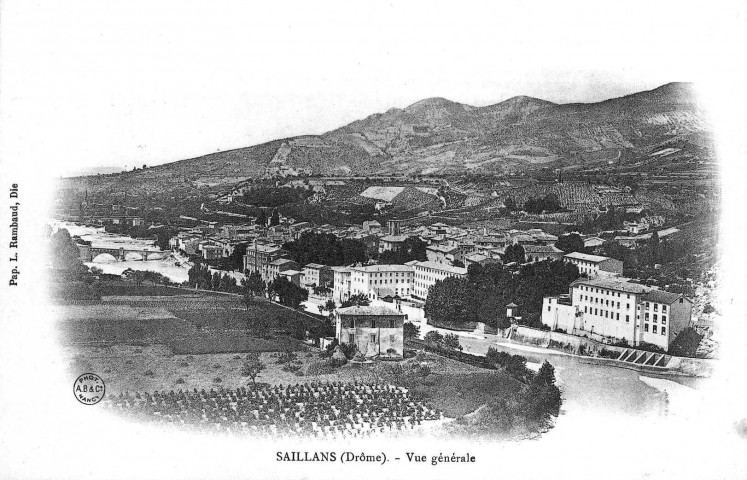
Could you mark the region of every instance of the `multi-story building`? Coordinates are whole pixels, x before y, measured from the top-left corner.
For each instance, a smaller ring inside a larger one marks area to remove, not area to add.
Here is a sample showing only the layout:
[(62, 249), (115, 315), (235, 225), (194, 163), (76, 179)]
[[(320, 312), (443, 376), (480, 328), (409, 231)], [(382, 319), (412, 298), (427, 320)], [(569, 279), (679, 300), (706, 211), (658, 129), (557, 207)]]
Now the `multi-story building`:
[[(268, 264), (266, 269), (262, 272), (264, 282), (271, 282), (283, 272), (290, 270), (297, 271), (300, 276), (300, 267), (298, 263), (292, 260), (285, 258), (278, 258)], [(300, 285), (300, 278), (297, 283)]]
[(405, 315), (388, 307), (380, 306), (353, 306), (335, 310), (336, 324), (336, 337), (339, 342), (355, 346), (357, 351), (367, 358), (402, 358), (403, 354), (404, 334), (403, 330)]
[(256, 243), (248, 246), (244, 259), (244, 269), (252, 273), (259, 272), (266, 281), (268, 277), (267, 269), (270, 263), (278, 259), (287, 257), (289, 253), (278, 245), (268, 244)]
[(414, 269), (414, 277), (412, 295), (420, 299), (426, 299), (427, 297), (429, 288), (437, 282), (446, 278), (453, 277), (464, 278), (467, 274), (467, 268), (457, 267), (441, 263), (428, 261), (424, 262), (412, 261), (406, 264)]
[(552, 296), (543, 298), (542, 323), (553, 329), (561, 329), (571, 334), (582, 335), (611, 340), (625, 340), (634, 347), (644, 342), (650, 343), (667, 350), (671, 342), (679, 332), (690, 324), (692, 305), (690, 300), (679, 294), (667, 292), (632, 282), (625, 278), (600, 276), (595, 278), (575, 280), (571, 285), (569, 295)]
[(342, 302), (351, 296), (351, 287), (352, 283), (351, 278), (352, 269), (349, 267), (344, 267), (336, 266), (331, 268), (333, 272), (333, 298), (335, 301)]
[(313, 263), (309, 263), (303, 267), (302, 271), (303, 275), (303, 280), (302, 282), (304, 287), (309, 288), (324, 286), (330, 286), (334, 279), (332, 269), (325, 265)]
[(354, 267), (351, 268), (351, 282), (350, 295), (362, 294), (371, 299), (377, 299), (382, 297), (399, 295), (401, 297), (412, 295), (414, 268), (408, 265), (370, 265), (372, 266)]
[(291, 269), (287, 269), (279, 272), (277, 277), (283, 277), (287, 279), (292, 283), (298, 286), (301, 286), (301, 280), (303, 275), (301, 271)]
[(438, 245), (432, 245), (427, 247), (426, 252), (427, 256), (427, 260), (437, 263), (451, 264), (455, 260), (455, 256), (458, 250), (458, 246)]
[(379, 242), (379, 253), (382, 253), (386, 251), (396, 251), (400, 249), (404, 244), (408, 237), (404, 235), (388, 235), (381, 238)]
[(523, 247), (525, 252), (525, 261), (529, 263), (537, 262), (549, 259), (554, 260), (560, 260), (563, 256), (563, 251), (552, 245), (527, 245)]
[(381, 232), (382, 228), (381, 224), (377, 221), (375, 220), (371, 220), (373, 221), (364, 221), (362, 225), (362, 227), (365, 232), (373, 234)]
[(580, 273), (592, 278), (599, 276), (620, 276), (623, 272), (623, 262), (618, 260), (603, 256), (586, 254), (577, 252), (574, 252), (563, 255), (564, 261), (571, 263), (577, 266)]

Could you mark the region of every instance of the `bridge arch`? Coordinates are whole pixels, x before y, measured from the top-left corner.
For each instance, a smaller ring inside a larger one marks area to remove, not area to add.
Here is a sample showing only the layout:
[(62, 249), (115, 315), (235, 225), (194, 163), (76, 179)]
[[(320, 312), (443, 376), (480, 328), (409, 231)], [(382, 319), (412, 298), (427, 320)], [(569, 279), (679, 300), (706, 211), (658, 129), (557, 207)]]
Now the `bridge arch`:
[(100, 253), (93, 258), (92, 262), (95, 263), (112, 263), (117, 262), (117, 259), (112, 255), (108, 253)]
[(144, 259), (142, 254), (137, 252), (126, 252), (124, 256), (124, 260), (127, 261), (139, 261)]

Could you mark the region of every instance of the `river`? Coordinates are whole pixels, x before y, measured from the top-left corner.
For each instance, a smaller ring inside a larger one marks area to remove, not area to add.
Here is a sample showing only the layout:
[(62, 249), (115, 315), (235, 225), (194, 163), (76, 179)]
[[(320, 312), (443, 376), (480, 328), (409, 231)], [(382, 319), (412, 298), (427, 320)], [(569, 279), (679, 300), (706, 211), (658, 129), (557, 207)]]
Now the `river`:
[[(658, 421), (687, 413), (687, 409), (701, 397), (698, 387), (708, 380), (678, 376), (670, 377), (645, 375), (630, 369), (584, 363), (581, 358), (540, 348), (500, 343), (495, 335), (481, 335), (437, 329), (443, 333), (457, 333), (460, 337), (460, 343), (466, 353), (485, 355), (490, 347), (513, 354), (518, 354), (527, 358), (528, 366), (535, 367), (547, 360), (555, 367), (556, 381), (562, 392), (563, 404), (562, 409), (553, 429), (541, 437), (540, 441), (559, 441), (563, 439), (583, 437), (586, 433), (623, 426), (628, 431), (645, 431)], [(420, 321), (421, 335), (434, 328)]]

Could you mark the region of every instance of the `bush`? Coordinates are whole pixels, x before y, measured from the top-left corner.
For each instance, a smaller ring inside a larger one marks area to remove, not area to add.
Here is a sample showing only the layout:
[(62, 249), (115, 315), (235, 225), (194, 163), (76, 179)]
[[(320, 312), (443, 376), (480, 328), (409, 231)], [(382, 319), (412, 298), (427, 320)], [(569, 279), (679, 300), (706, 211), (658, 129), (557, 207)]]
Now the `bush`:
[(334, 369), (330, 361), (320, 361), (318, 362), (310, 363), (306, 368), (306, 372), (305, 372), (307, 376), (315, 376), (333, 373)]
[(303, 364), (297, 363), (288, 363), (282, 367), (282, 370), (286, 372), (295, 372), (301, 369), (302, 365)]
[(697, 349), (704, 336), (700, 334), (693, 328), (689, 327), (682, 330), (676, 337), (670, 346), (669, 350), (669, 354), (674, 356), (689, 357), (695, 357)]
[(152, 377), (154, 376), (154, 372), (153, 371), (149, 369), (144, 372), (143, 375), (148, 377)]
[(444, 337), (439, 331), (433, 330), (425, 334), (424, 339), (427, 343), (434, 345), (439, 345), (444, 342)]
[(185, 382), (183, 378), (178, 378), (180, 379), (177, 379), (175, 383), (178, 384), (184, 384)]
[(220, 377), (216, 377), (213, 379), (213, 383), (217, 384), (222, 383), (222, 379)]
[(280, 364), (289, 363), (295, 361), (297, 358), (297, 354), (291, 351), (286, 351), (288, 352), (281, 352), (278, 356), (276, 363)]
[(454, 350), (462, 350), (462, 346), (460, 345), (459, 338), (456, 334), (447, 333), (443, 338), (443, 343), (445, 347)]

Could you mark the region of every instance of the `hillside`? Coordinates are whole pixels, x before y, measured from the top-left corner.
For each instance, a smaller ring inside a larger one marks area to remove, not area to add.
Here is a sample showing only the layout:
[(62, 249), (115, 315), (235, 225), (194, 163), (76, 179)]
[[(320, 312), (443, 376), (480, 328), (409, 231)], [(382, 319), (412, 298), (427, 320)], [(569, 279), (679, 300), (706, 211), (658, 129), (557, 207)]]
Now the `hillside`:
[(691, 137), (699, 139), (708, 132), (707, 121), (695, 98), (693, 87), (687, 83), (671, 83), (655, 89), (595, 103), (558, 104), (530, 97), (518, 96), (493, 105), (476, 107), (436, 97), (422, 100), (403, 109), (395, 108), (375, 114), (319, 136), (301, 136), (176, 162), (146, 169), (112, 175), (66, 179), (63, 183), (68, 187), (98, 191), (128, 191), (134, 194), (150, 195), (179, 191), (182, 196), (195, 194), (203, 188), (219, 190), (249, 177), (263, 176), (267, 171), (291, 170), (327, 174), (441, 174), (473, 171), (507, 173), (547, 167), (584, 163), (589, 158), (619, 156), (619, 152), (646, 153), (654, 146), (670, 141), (688, 141)]

